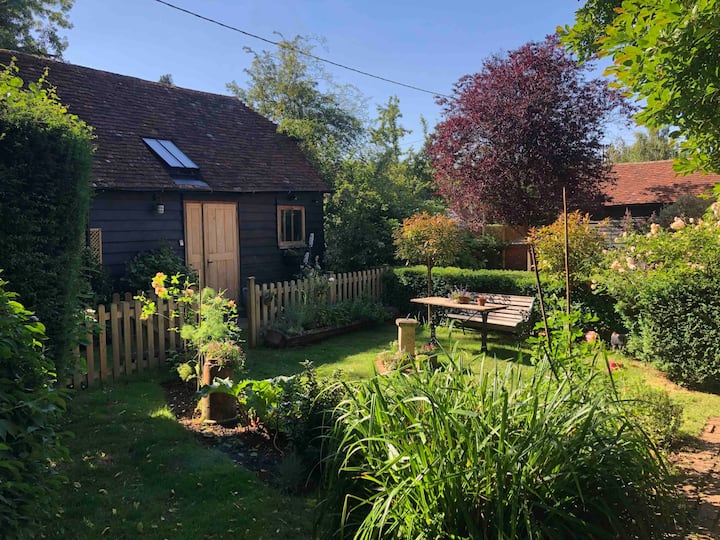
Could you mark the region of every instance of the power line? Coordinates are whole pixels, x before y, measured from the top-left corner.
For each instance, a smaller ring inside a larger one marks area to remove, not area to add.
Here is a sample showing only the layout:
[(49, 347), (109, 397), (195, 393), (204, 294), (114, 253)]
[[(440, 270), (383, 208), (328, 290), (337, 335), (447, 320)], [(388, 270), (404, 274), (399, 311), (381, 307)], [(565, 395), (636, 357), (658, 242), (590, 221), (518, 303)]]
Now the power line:
[[(392, 84), (440, 97), (450, 98), (451, 96), (437, 92), (432, 91), (377, 75), (317, 56), (292, 46), (282, 43), (283, 46), (297, 53), (327, 64)], [(199, 14), (168, 2), (164, 0), (154, 0), (158, 3), (205, 21), (242, 34), (278, 47), (281, 43), (243, 30), (214, 19)]]

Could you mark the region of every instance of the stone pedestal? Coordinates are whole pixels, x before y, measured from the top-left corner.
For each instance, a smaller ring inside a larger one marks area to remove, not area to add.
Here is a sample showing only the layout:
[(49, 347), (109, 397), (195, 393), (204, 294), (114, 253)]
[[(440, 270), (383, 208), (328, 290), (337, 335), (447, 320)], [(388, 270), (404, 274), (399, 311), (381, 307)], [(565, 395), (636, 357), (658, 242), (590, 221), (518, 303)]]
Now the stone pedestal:
[(403, 354), (415, 355), (416, 329), (419, 323), (416, 319), (406, 318), (398, 318), (395, 322), (398, 329), (398, 344), (399, 352)]

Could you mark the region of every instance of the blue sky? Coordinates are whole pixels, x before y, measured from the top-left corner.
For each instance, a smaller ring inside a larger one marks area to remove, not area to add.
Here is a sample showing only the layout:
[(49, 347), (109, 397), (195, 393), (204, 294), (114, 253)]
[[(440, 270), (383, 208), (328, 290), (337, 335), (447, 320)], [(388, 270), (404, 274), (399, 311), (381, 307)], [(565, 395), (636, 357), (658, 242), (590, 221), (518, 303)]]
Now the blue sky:
[[(528, 41), (542, 39), (558, 26), (572, 22), (574, 11), (582, 4), (577, 0), (535, 0), (430, 2), (423, 0), (168, 0), (179, 6), (269, 39), (277, 39), (276, 31), (291, 39), (297, 34), (317, 36), (325, 39), (325, 47), (316, 49), (316, 54), (340, 63), (436, 92), (450, 93), (454, 82), (464, 75), (480, 71), (483, 60), (491, 55), (516, 48)], [(235, 79), (242, 86), (246, 80), (243, 69), (249, 66), (252, 56), (243, 50), (246, 45), (256, 50), (271, 49), (270, 45), (184, 14), (151, 0), (76, 0), (69, 17), (75, 28), (65, 32), (70, 45), (63, 55), (68, 62), (155, 81), (163, 74), (171, 73), (177, 86), (226, 94), (225, 84)], [(355, 85), (368, 99), (369, 115), (374, 117), (376, 105), (385, 103), (391, 95), (399, 96), (404, 126), (414, 131), (405, 140), (406, 145), (419, 146), (422, 138), (419, 119), (422, 114), (432, 127), (440, 118), (440, 109), (430, 95), (371, 79), (331, 66), (325, 66), (337, 83)], [(631, 133), (618, 122), (609, 128), (610, 141), (619, 135), (631, 139)]]

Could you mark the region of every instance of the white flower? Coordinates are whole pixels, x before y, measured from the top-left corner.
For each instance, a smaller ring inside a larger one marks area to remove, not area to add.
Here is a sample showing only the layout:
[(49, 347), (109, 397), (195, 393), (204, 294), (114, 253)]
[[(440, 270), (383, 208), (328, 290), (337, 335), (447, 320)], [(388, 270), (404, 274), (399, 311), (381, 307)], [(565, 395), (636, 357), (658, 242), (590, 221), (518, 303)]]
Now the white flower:
[(678, 217), (675, 217), (673, 222), (670, 226), (670, 228), (676, 231), (681, 230), (685, 228), (686, 224), (684, 220)]

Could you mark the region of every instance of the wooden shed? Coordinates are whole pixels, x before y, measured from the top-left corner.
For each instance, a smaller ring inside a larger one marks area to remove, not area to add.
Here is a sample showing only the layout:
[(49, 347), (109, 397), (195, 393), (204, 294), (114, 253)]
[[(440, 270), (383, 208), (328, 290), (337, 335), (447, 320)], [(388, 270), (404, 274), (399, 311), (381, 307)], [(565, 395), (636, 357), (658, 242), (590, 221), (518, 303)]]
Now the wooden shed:
[(68, 110), (93, 127), (96, 146), (92, 172), (94, 195), (89, 221), (91, 245), (114, 276), (123, 274), (127, 259), (166, 243), (198, 271), (202, 284), (227, 290), (230, 296), (238, 298), (244, 278), (255, 276), (260, 282), (286, 279), (297, 273), (303, 258), (323, 260), (323, 197), (328, 188), (294, 140), (277, 132), (277, 126), (233, 97), (186, 89), (0, 49), (0, 64), (8, 65), (13, 58), (25, 83), (38, 80), (47, 68), (47, 78)]

